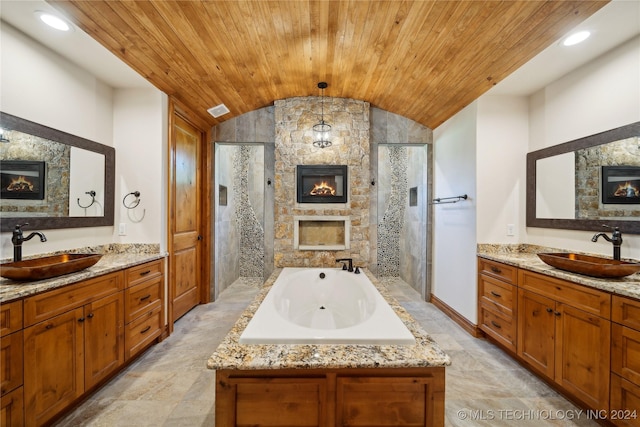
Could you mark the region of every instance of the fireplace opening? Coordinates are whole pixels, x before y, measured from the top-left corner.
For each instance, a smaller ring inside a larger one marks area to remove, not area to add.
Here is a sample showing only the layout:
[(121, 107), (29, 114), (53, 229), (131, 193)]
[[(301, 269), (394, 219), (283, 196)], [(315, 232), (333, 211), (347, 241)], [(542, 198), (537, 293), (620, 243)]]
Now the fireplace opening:
[(640, 166), (602, 166), (602, 204), (640, 204)]
[(45, 162), (37, 161), (3, 160), (0, 163), (0, 199), (44, 200), (45, 174)]
[(297, 165), (297, 203), (347, 203), (347, 188), (348, 178), (346, 165)]

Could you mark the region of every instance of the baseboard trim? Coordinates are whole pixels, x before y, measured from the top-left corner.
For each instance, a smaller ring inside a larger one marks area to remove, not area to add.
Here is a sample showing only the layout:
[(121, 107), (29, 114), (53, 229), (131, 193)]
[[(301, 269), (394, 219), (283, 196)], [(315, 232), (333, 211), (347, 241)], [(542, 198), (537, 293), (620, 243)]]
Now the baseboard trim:
[(444, 302), (438, 298), (434, 294), (430, 294), (430, 302), (437, 308), (450, 318), (461, 327), (461, 328), (474, 337), (477, 338), (483, 337), (484, 335), (478, 327), (456, 311)]

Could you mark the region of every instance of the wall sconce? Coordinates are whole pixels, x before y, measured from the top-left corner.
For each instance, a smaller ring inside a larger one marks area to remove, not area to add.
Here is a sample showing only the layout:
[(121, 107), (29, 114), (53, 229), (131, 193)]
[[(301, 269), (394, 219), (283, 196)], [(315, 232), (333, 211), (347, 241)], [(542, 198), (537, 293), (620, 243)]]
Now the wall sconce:
[(320, 148), (324, 148), (328, 147), (332, 145), (332, 143), (329, 139), (329, 135), (331, 130), (331, 126), (324, 121), (324, 89), (328, 86), (326, 82), (319, 82), (317, 86), (321, 89), (321, 121), (313, 126), (314, 138), (313, 145)]

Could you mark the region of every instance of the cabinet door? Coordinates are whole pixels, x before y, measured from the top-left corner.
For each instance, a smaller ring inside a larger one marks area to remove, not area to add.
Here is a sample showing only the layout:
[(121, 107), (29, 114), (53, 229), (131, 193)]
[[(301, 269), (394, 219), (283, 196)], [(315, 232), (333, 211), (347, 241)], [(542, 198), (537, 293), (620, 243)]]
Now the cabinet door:
[(22, 385), (23, 383), (23, 332), (19, 331), (3, 337), (0, 341), (0, 389), (2, 396)]
[(84, 390), (83, 320), (83, 308), (78, 308), (34, 325), (24, 330), (24, 367), (25, 426), (42, 425), (78, 398)]
[(605, 410), (609, 409), (610, 364), (611, 324), (608, 320), (564, 304), (557, 303), (556, 320), (556, 371), (555, 376), (556, 382), (569, 392), (593, 408)]
[(0, 426), (5, 427), (22, 427), (24, 423), (23, 388), (19, 387), (11, 392), (2, 396), (0, 399)]
[(529, 291), (518, 289), (518, 313), (517, 354), (535, 370), (547, 377), (553, 379), (554, 375), (555, 319), (554, 313), (555, 302), (550, 299)]
[(89, 389), (98, 383), (119, 368), (124, 362), (124, 329), (123, 325), (124, 311), (124, 301), (122, 291), (89, 304), (84, 307), (85, 319), (84, 323), (85, 361), (85, 389)]

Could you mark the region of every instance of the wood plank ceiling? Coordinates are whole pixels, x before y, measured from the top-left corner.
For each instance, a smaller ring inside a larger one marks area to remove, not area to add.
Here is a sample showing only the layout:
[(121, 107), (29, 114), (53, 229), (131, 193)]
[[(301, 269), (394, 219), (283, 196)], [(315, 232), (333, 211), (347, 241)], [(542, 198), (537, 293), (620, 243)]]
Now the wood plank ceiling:
[[(326, 96), (362, 99), (380, 108), (409, 118), (434, 129), (606, 4), (608, 0), (455, 1), (299, 0), (178, 1), (48, 0), (52, 5), (62, 11), (81, 28), (165, 93), (173, 97), (208, 124), (213, 125), (238, 115), (273, 104), (274, 100), (292, 97), (319, 95), (318, 82), (327, 81)], [(232, 112), (215, 120), (205, 110), (223, 102)]]

